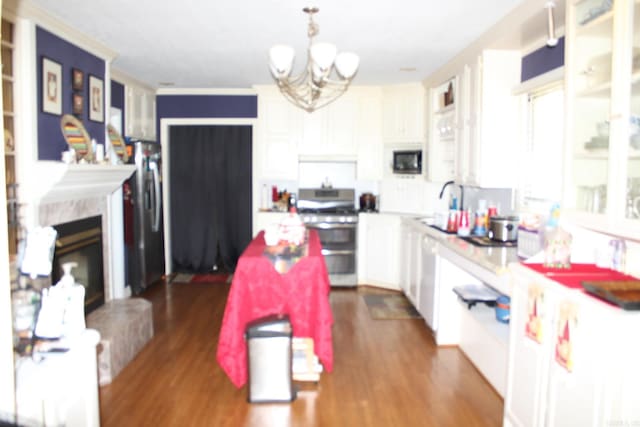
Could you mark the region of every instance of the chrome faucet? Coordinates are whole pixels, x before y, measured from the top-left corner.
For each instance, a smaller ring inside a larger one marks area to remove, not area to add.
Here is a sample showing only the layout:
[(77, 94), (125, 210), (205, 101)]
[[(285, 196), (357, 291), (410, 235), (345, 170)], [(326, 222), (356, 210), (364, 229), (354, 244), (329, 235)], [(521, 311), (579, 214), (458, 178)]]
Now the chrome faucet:
[[(464, 209), (463, 205), (464, 199), (464, 187), (461, 183), (459, 186), (460, 188), (460, 201), (458, 209), (462, 210)], [(439, 195), (439, 199), (442, 199), (445, 189), (450, 185), (455, 184), (456, 183), (452, 180), (444, 183), (443, 187), (442, 187)]]

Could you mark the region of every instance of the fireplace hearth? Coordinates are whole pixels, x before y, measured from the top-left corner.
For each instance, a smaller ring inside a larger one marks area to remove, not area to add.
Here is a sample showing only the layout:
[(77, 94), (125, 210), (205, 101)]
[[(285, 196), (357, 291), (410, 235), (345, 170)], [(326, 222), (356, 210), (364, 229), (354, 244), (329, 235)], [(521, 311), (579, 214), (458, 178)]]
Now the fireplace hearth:
[(57, 232), (52, 269), (52, 280), (55, 285), (63, 274), (62, 265), (71, 262), (77, 263), (77, 267), (71, 270), (76, 282), (85, 286), (85, 315), (105, 304), (102, 233), (102, 219), (100, 215), (76, 220), (52, 226)]

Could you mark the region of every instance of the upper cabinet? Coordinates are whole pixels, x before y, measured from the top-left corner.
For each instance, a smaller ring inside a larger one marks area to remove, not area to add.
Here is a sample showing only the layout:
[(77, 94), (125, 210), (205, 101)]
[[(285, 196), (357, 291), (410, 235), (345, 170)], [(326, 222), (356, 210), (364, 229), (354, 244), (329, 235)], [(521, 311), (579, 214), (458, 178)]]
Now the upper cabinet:
[(459, 80), (457, 77), (443, 83), (437, 87), (431, 89), (429, 94), (431, 115), (430, 126), (431, 126), (427, 160), (427, 177), (430, 181), (443, 182), (454, 179), (456, 175), (456, 140), (459, 130), (460, 119), (458, 95)]
[(303, 134), (298, 149), (300, 155), (321, 156), (350, 156), (354, 157), (357, 155), (356, 134), (358, 107), (358, 97), (353, 91), (349, 91), (332, 103), (312, 113), (303, 113)]
[(287, 179), (296, 180), (298, 176), (298, 143), (301, 139), (302, 129), (302, 123), (304, 111), (296, 107), (286, 100), (275, 86), (256, 87), (258, 98), (258, 118), (255, 130), (254, 141), (254, 152), (255, 166), (257, 166), (256, 176), (263, 178), (276, 179)]
[(640, 24), (640, 2), (632, 0), (603, 1), (582, 0), (568, 2), (566, 29), (566, 63), (565, 86), (567, 100), (566, 131), (567, 153), (564, 201), (568, 208), (589, 213), (588, 220), (597, 223), (600, 217), (603, 224), (608, 223), (608, 232), (619, 234), (609, 226), (620, 227), (621, 234), (627, 235), (631, 226), (635, 237), (639, 237), (638, 224), (640, 201)]
[(124, 85), (125, 89), (125, 100), (124, 123), (123, 136), (135, 139), (139, 139), (153, 141), (157, 141), (156, 128), (156, 95), (155, 90), (135, 80), (122, 75), (119, 73), (112, 73), (114, 80)]
[(520, 52), (508, 50), (483, 50), (477, 58), (464, 66), (455, 77), (430, 90), (431, 104), (431, 137), (429, 143), (430, 164), (429, 179), (433, 181), (443, 181), (454, 179), (461, 184), (491, 188), (509, 188), (515, 186), (515, 157), (518, 150), (517, 140), (518, 124), (518, 100), (512, 93), (512, 88), (520, 81)]
[(412, 83), (410, 84), (387, 86), (383, 87), (383, 138), (385, 143), (390, 142), (424, 143), (426, 137), (425, 130), (425, 91), (422, 83)]

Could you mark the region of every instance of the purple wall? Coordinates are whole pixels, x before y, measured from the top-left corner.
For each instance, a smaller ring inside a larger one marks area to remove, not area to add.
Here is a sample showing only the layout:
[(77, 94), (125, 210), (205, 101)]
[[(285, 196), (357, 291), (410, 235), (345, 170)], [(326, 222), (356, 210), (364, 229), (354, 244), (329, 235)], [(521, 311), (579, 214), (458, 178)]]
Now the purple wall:
[(545, 46), (523, 57), (521, 65), (521, 82), (525, 81), (564, 65), (564, 37), (561, 37), (556, 46), (552, 48)]
[(159, 95), (156, 97), (157, 119), (157, 134), (159, 139), (160, 131), (160, 120), (163, 118), (257, 118), (257, 95)]
[[(69, 149), (62, 134), (60, 126), (61, 116), (42, 112), (42, 60), (43, 56), (62, 65), (62, 114), (72, 114), (72, 68), (76, 68), (84, 72), (84, 86), (81, 92), (84, 98), (84, 104), (83, 113), (79, 118), (83, 123), (91, 138), (95, 138), (98, 143), (105, 143), (105, 123), (92, 122), (88, 118), (88, 104), (89, 100), (88, 87), (89, 75), (94, 75), (104, 81), (105, 67), (105, 61), (41, 28), (37, 26), (36, 31), (37, 79), (37, 97), (38, 113), (37, 118), (38, 140), (38, 160), (60, 160), (62, 151)], [(104, 91), (108, 90), (108, 85), (104, 84)], [(105, 119), (109, 111), (105, 110)]]

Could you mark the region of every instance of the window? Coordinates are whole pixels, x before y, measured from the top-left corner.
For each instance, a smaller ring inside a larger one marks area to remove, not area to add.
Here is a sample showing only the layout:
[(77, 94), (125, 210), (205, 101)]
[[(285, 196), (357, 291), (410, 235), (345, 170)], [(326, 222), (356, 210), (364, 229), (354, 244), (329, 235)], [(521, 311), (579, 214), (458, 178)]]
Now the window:
[(521, 156), (521, 167), (520, 202), (523, 208), (536, 211), (540, 208), (546, 211), (550, 202), (561, 201), (562, 194), (564, 130), (564, 92), (561, 83), (548, 88), (527, 94), (526, 111), (526, 134), (525, 141)]

